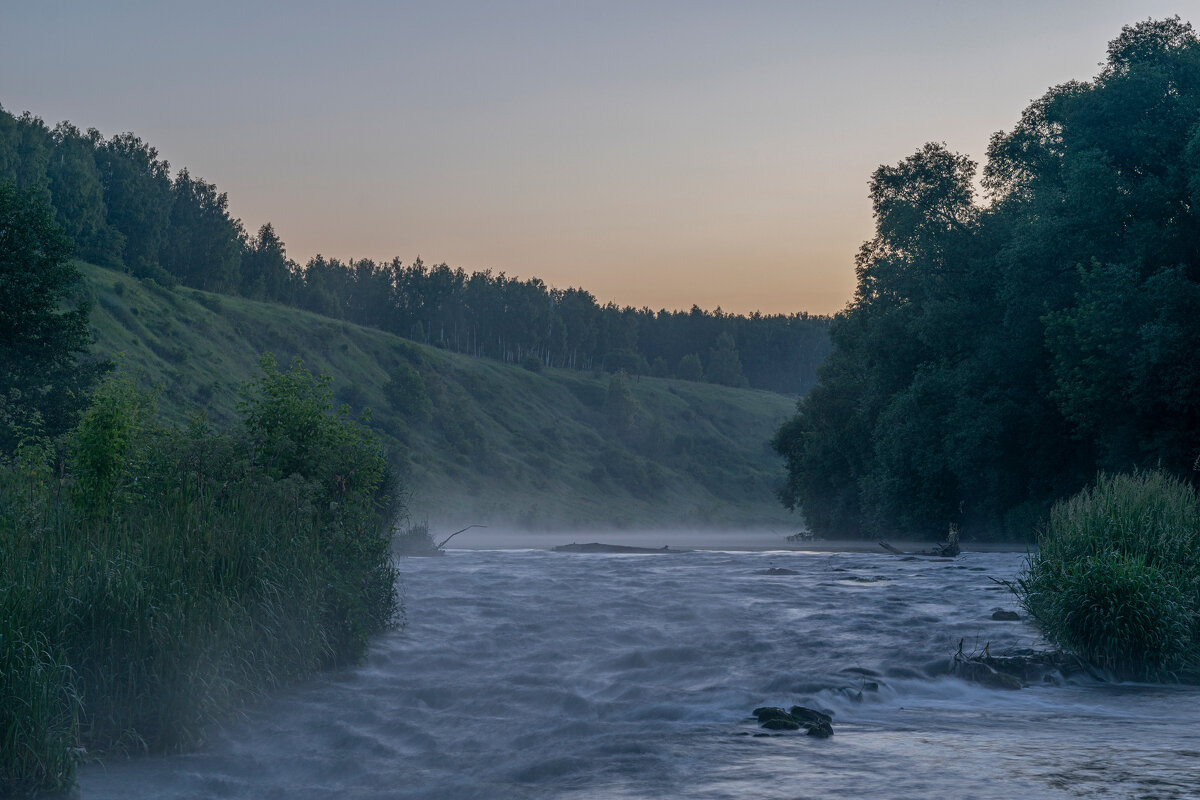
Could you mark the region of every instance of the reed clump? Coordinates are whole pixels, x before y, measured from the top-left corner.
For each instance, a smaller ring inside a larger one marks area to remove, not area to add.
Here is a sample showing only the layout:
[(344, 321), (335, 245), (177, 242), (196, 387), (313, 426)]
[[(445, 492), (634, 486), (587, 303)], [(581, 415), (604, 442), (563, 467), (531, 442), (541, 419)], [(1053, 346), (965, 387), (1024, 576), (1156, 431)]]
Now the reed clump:
[(1047, 525), (1038, 538), (1038, 551), (1029, 557), (1025, 569), (1013, 586), (1020, 602), (1051, 642), (1122, 679), (1196, 681), (1200, 676), (1200, 502), (1192, 487), (1162, 470), (1100, 476), (1093, 486), (1054, 506)]
[(152, 400), (123, 375), (106, 379), (76, 428), (61, 440), (27, 439), (16, 453), (0, 462), (0, 797), (63, 790), (73, 785), (75, 764), (86, 754), (187, 748), (201, 742), (206, 727), (231, 709), (286, 681), (362, 658), (370, 634), (393, 624), (399, 609), (389, 540), (395, 493), (385, 460), (369, 430), (333, 406), (329, 384), (295, 363), (285, 372), (266, 356), (261, 377), (244, 388), (240, 429), (215, 433), (199, 419), (183, 430), (156, 424)]

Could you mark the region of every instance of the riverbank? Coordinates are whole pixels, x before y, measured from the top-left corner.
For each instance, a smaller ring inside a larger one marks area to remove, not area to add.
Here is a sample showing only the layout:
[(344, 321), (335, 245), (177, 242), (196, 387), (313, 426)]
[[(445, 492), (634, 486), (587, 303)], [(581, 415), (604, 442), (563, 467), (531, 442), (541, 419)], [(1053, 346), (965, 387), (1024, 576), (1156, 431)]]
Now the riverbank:
[(123, 375), (110, 376), (97, 391), (78, 426), (61, 441), (28, 441), (13, 458), (0, 457), (0, 797), (70, 790), (79, 761), (134, 753), (183, 751), (203, 743), (209, 729), (247, 701), (326, 668), (356, 664), (367, 650), (369, 636), (391, 626), (398, 612), (397, 578), (389, 550), (392, 497), (384, 457), (368, 431), (335, 410), (327, 385), (296, 365), (284, 373), (265, 359), (263, 377), (245, 388), (241, 428), (214, 433), (197, 420), (184, 431), (156, 422), (152, 400)]
[[(788, 532), (780, 530), (701, 530), (691, 529), (623, 530), (586, 529), (563, 532), (530, 531), (492, 526), (474, 529), (455, 536), (449, 547), (468, 550), (549, 549), (562, 545), (594, 542), (642, 548), (760, 552), (769, 551), (835, 553), (885, 553), (876, 540), (822, 540), (795, 542), (787, 540)], [(1019, 542), (968, 542), (962, 544), (964, 552), (1000, 553), (1005, 552), (1025, 553), (1033, 545)], [(931, 548), (932, 542), (888, 540), (890, 545), (907, 552), (917, 552)], [(451, 531), (434, 531), (435, 538), (441, 539)]]

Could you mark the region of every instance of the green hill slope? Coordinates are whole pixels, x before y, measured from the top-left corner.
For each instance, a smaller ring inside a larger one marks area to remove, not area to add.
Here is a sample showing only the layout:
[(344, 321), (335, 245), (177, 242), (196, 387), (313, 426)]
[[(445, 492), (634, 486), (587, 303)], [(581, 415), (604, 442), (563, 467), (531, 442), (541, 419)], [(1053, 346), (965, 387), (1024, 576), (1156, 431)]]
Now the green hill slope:
[(357, 411), (367, 407), (410, 493), (413, 517), (427, 517), (437, 527), (478, 522), (535, 528), (676, 527), (794, 527), (798, 521), (782, 510), (773, 494), (783, 469), (767, 443), (781, 421), (793, 411), (793, 399), (773, 393), (646, 377), (627, 381), (634, 403), (610, 397), (610, 377), (550, 369), (538, 372), (422, 346), (388, 334), (277, 305), (182, 288), (170, 290), (92, 265), (81, 265), (93, 303), (92, 321), (98, 353), (113, 356), (163, 390), (160, 402), (165, 415), (178, 421), (201, 408), (216, 425), (228, 424), (235, 416), (238, 385), (257, 374), (258, 355), (269, 350), (284, 364), (299, 355), (310, 369), (331, 375), (336, 396)]

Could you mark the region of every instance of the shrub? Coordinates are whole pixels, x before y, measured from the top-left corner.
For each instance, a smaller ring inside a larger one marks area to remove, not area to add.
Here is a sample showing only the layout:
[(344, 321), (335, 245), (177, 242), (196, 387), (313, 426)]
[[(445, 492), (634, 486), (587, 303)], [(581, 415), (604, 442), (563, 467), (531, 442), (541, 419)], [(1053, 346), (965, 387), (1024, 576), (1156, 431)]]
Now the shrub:
[(603, 406), (606, 417), (611, 425), (620, 432), (627, 433), (633, 430), (637, 422), (639, 407), (633, 393), (627, 375), (621, 371), (610, 376)]
[(694, 381), (699, 381), (703, 379), (704, 375), (703, 367), (698, 354), (689, 354), (682, 357), (676, 370), (676, 377), (683, 380)]
[(328, 382), (295, 365), (283, 372), (267, 357), (261, 378), (243, 390), (243, 428), (216, 434), (198, 420), (185, 430), (163, 427), (154, 418), (152, 401), (123, 376), (106, 379), (76, 428), (62, 442), (28, 439), (12, 457), (0, 458), (0, 796), (70, 787), (76, 751), (170, 750), (195, 744), (204, 727), (254, 695), (322, 668), (356, 661), (365, 653), (368, 635), (394, 622), (398, 606), (388, 524), (395, 510), (386, 463), (372, 435), (333, 405)]
[(422, 375), (417, 369), (401, 361), (390, 370), (389, 379), (383, 389), (386, 400), (393, 409), (407, 418), (426, 421), (430, 419), (432, 414), (432, 404)]
[(336, 399), (352, 408), (361, 410), (366, 407), (367, 396), (365, 390), (357, 383), (340, 385), (336, 392)]
[(1131, 474), (1099, 477), (1094, 485), (1074, 497), (1056, 504), (1038, 541), (1039, 547), (1014, 585), (1019, 601), (1052, 642), (1121, 678), (1148, 679), (1195, 678), (1200, 660), (1200, 503), (1191, 487), (1164, 472), (1140, 472)]

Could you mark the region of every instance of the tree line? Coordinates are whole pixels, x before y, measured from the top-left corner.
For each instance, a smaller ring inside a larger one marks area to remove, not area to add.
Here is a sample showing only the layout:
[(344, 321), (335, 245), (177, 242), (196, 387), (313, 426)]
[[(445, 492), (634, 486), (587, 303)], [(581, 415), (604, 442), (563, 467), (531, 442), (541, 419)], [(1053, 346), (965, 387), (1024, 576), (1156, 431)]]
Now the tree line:
[(1192, 25), (1175, 18), (1123, 27), (1094, 80), (1057, 85), (1025, 109), (1014, 129), (993, 135), (982, 174), (985, 202), (975, 198), (976, 163), (941, 144), (928, 144), (896, 165), (879, 167), (869, 183), (877, 231), (858, 253), (856, 297), (831, 325), (833, 347), (817, 385), (778, 433), (774, 446), (789, 461), (784, 503), (803, 510), (814, 531), (850, 535), (895, 531), (913, 534), (941, 533), (950, 522), (981, 533), (1027, 536), (1055, 499), (1074, 493), (1100, 472), (1159, 467), (1194, 479), (1200, 442), (1200, 51)]
[(52, 128), (28, 112), (16, 116), (0, 108), (0, 180), (42, 196), (82, 260), (126, 270), (139, 278), (287, 304), (459, 352), (516, 363), (672, 377), (800, 394), (816, 382), (816, 369), (828, 351), (828, 317), (806, 314), (736, 315), (704, 310), (672, 311), (603, 304), (584, 288), (553, 289), (537, 278), (522, 280), (489, 270), (473, 271), (415, 262), (331, 259), (318, 255), (301, 266), (287, 256), (285, 244), (269, 222), (251, 236), (229, 212), (227, 195), (183, 168), (175, 173), (154, 147), (128, 132), (105, 138), (95, 129), (84, 131), (65, 121)]

